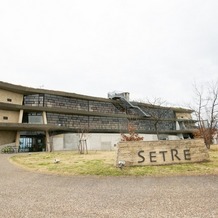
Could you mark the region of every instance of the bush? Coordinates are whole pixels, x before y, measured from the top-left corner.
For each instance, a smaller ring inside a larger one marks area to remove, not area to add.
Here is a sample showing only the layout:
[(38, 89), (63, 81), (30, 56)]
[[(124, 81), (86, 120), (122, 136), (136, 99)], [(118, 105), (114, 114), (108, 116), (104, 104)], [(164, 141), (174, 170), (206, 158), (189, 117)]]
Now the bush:
[(14, 148), (10, 146), (7, 146), (1, 149), (1, 153), (14, 153)]

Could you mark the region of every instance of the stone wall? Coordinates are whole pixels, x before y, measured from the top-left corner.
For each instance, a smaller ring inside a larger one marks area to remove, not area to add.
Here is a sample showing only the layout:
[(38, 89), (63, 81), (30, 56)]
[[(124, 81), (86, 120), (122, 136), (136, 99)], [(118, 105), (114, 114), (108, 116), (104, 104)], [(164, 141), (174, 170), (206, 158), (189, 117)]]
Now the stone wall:
[(110, 113), (117, 114), (125, 114), (125, 111), (122, 110), (117, 106), (110, 102), (104, 102), (80, 99), (70, 97), (66, 97), (47, 94), (36, 94), (32, 95), (29, 95), (25, 96), (24, 101), (24, 105), (33, 106), (38, 106), (51, 107), (67, 109), (79, 110), (86, 111), (103, 113), (108, 114), (112, 114)]
[(44, 104), (44, 94), (36, 94), (32, 95), (24, 96), (24, 105), (31, 106), (41, 106), (41, 108)]
[[(129, 119), (125, 118), (118, 118), (103, 116), (86, 116), (80, 115), (52, 113), (48, 112), (47, 117), (48, 124), (52, 124), (71, 128), (78, 129), (82, 129), (84, 128), (94, 130), (106, 130), (127, 131), (128, 122), (135, 126), (136, 130), (141, 132), (150, 131), (155, 131), (154, 122), (153, 120), (145, 119), (131, 120), (131, 114), (132, 115), (139, 115), (138, 109), (130, 109), (126, 110), (118, 101), (111, 102), (86, 99), (79, 99), (71, 97), (58, 96), (49, 94), (36, 94), (32, 95), (25, 96), (24, 101), (24, 105), (35, 106), (41, 106), (51, 108), (71, 109), (74, 110), (105, 114), (107, 115), (120, 114), (125, 114), (130, 115)], [(171, 119), (175, 118), (172, 110), (168, 109), (152, 108), (150, 107), (146, 108), (145, 106), (139, 105), (146, 112), (155, 114), (161, 113), (163, 119)], [(176, 123), (173, 121), (165, 121), (167, 120), (158, 122), (158, 127), (159, 131), (176, 130)]]
[(47, 113), (47, 122), (48, 124), (52, 124), (62, 126), (74, 128), (88, 128), (88, 118), (87, 116), (73, 115), (64, 114), (52, 113)]
[(72, 115), (63, 114), (51, 113), (47, 113), (47, 120), (48, 124), (52, 124), (62, 126), (78, 129), (90, 129), (88, 130), (97, 129), (117, 130), (126, 130), (127, 128), (127, 119), (123, 118), (103, 117), (92, 116)]
[[(128, 123), (129, 123), (135, 127), (137, 131), (154, 131), (154, 122), (151, 120), (129, 120), (126, 118), (103, 117), (97, 116), (93, 116), (71, 115), (65, 114), (51, 113), (47, 113), (47, 120), (48, 124), (52, 124), (62, 126), (78, 129), (82, 129), (84, 128), (92, 130), (93, 129), (118, 130), (116, 131), (126, 131), (128, 127)], [(176, 129), (175, 124), (175, 122), (171, 121), (161, 121), (159, 124), (159, 130), (163, 130), (167, 131), (170, 130), (174, 130)]]
[(72, 109), (79, 110), (88, 111), (88, 101), (86, 100), (78, 99), (67, 97), (57, 96), (53, 95), (45, 94), (45, 100), (44, 106), (47, 107), (52, 107), (68, 109)]
[[(137, 130), (146, 131), (155, 131), (155, 129), (154, 122), (155, 121), (147, 119), (149, 120), (130, 120), (130, 123), (134, 126), (135, 126)], [(176, 130), (176, 123), (173, 121), (159, 121), (158, 124), (158, 129), (161, 130), (166, 130), (164, 131), (171, 130)]]
[(165, 108), (151, 107), (151, 105), (147, 106), (147, 107), (143, 105), (140, 104), (139, 106), (144, 110), (142, 111), (146, 111), (145, 112), (153, 117), (158, 117), (164, 119), (174, 119), (175, 117), (174, 111), (170, 108), (166, 108), (165, 110)]
[(89, 101), (89, 111), (102, 113), (111, 114), (125, 114), (125, 113), (122, 109), (122, 108), (115, 107), (115, 105), (110, 102), (103, 102)]
[(119, 161), (125, 161), (125, 166), (133, 166), (154, 165), (162, 165), (184, 163), (195, 162), (199, 162), (209, 160), (209, 155), (207, 150), (204, 144), (203, 140), (177, 140), (171, 141), (167, 140), (163, 141), (150, 141), (126, 142), (122, 142), (118, 143), (117, 157), (116, 164), (117, 166), (119, 163)]

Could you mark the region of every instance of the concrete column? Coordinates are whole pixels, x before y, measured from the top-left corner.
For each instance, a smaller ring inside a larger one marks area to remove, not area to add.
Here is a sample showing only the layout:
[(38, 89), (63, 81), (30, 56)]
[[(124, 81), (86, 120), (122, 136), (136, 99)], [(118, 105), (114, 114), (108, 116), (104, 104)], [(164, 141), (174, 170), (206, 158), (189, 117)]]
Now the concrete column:
[(177, 134), (177, 135), (180, 139), (184, 139), (183, 134), (179, 133), (181, 134)]
[(180, 130), (180, 126), (178, 121), (176, 121), (176, 130)]
[(46, 112), (44, 110), (42, 114), (43, 118), (43, 124), (47, 124), (47, 119)]
[[(46, 133), (46, 151), (51, 152), (51, 147), (49, 133), (48, 131), (44, 132)], [(46, 113), (47, 112), (43, 111), (42, 116), (43, 120), (43, 124), (46, 125), (47, 123), (47, 118)]]
[(19, 114), (19, 118), (18, 123), (22, 123), (23, 115), (23, 110), (20, 110)]
[[(17, 148), (18, 150), (19, 146), (20, 138), (20, 133), (21, 132), (17, 131), (16, 136), (15, 145)], [(18, 123), (22, 123), (23, 115), (23, 110), (20, 110), (19, 114)]]
[(52, 150), (50, 142), (49, 132), (47, 130), (46, 133), (46, 151), (51, 152)]
[(181, 128), (183, 129), (187, 129), (185, 126), (184, 121), (182, 121), (181, 124)]
[(16, 134), (15, 146), (18, 148), (19, 148), (20, 134), (20, 132), (18, 130)]

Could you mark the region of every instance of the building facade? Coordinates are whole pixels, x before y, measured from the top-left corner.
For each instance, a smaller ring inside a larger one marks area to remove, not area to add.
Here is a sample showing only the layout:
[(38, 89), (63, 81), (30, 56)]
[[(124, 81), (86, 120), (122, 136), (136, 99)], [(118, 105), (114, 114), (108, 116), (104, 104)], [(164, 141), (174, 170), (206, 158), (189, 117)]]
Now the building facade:
[(138, 102), (129, 102), (129, 93), (116, 93), (109, 95), (109, 98), (100, 98), (59, 91), (55, 91), (42, 89), (38, 89), (0, 82), (0, 146), (12, 143), (21, 151), (33, 151), (70, 150), (77, 149), (80, 140), (87, 140), (89, 150), (111, 150), (120, 139), (121, 133), (127, 133), (129, 124), (135, 127), (136, 131), (144, 137), (144, 140), (153, 140), (157, 139), (157, 134), (159, 139), (182, 139), (191, 138), (194, 130), (194, 122), (191, 116), (192, 111), (184, 108), (161, 107)]

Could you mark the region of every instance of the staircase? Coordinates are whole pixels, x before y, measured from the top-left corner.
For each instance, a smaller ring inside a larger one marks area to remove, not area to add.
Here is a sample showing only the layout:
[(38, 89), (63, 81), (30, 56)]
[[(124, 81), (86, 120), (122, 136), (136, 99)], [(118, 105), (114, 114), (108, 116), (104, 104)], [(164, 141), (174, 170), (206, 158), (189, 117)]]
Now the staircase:
[(138, 106), (133, 105), (129, 100), (129, 93), (125, 92), (121, 93), (113, 92), (112, 93), (108, 93), (108, 98), (115, 100), (119, 100), (121, 102), (119, 102), (122, 107), (126, 109), (136, 109), (139, 113), (141, 116), (146, 117), (150, 117), (150, 115), (146, 113)]

